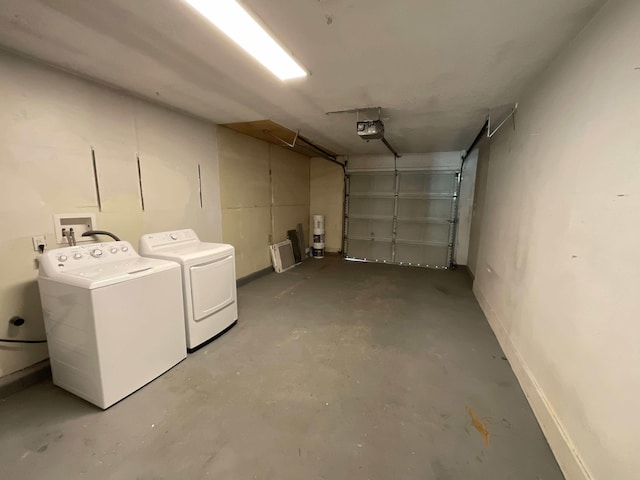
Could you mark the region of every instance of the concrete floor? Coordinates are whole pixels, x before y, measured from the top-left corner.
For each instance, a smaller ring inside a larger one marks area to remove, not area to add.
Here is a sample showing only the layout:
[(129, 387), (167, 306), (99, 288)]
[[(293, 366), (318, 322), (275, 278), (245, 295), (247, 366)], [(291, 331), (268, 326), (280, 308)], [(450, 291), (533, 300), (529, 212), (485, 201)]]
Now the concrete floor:
[(236, 327), (130, 397), (104, 412), (45, 381), (0, 401), (0, 462), (3, 478), (40, 479), (289, 479), (558, 480), (563, 478), (523, 394), (470, 289), (470, 281), (465, 273), (347, 262), (335, 258), (312, 260), (284, 274), (270, 274), (239, 289), (240, 320)]

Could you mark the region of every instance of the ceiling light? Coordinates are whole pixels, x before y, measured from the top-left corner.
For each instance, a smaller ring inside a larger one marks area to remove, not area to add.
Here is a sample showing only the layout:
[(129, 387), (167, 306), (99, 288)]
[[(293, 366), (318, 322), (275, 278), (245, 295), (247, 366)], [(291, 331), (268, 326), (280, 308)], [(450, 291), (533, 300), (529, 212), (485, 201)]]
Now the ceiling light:
[(264, 29), (236, 0), (184, 0), (262, 64), (282, 80), (303, 77), (308, 74)]

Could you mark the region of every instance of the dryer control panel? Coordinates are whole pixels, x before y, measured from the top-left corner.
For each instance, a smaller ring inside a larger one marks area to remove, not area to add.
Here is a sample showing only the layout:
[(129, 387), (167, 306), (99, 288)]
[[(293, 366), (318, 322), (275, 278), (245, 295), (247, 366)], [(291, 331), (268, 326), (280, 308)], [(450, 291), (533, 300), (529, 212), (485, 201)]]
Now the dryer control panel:
[(149, 234), (142, 236), (140, 240), (140, 249), (143, 254), (151, 252), (153, 250), (169, 246), (184, 245), (201, 242), (195, 232), (191, 229), (184, 229), (182, 230), (171, 231)]
[(114, 242), (96, 243), (86, 245), (67, 247), (45, 251), (40, 257), (41, 267), (46, 271), (77, 269), (102, 264), (108, 264), (114, 262), (121, 262), (125, 260), (139, 258), (139, 256), (129, 242), (123, 241)]

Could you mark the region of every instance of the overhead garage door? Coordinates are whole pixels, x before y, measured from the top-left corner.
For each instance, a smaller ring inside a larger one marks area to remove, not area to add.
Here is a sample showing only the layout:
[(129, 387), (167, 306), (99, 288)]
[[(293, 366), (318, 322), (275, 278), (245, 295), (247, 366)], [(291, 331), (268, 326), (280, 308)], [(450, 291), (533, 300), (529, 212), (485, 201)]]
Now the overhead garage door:
[(455, 224), (457, 208), (457, 190), (460, 172), (454, 169), (403, 167), (394, 166), (391, 170), (386, 168), (359, 170), (348, 170), (345, 209), (345, 250), (347, 259), (439, 268), (449, 268), (453, 262), (453, 247), (455, 239)]

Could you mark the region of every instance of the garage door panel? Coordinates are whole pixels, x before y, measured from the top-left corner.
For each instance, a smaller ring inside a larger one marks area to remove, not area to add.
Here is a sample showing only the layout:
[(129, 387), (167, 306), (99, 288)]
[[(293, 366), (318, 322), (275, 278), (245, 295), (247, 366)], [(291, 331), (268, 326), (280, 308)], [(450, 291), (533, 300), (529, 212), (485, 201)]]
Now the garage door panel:
[(401, 264), (448, 268), (452, 260), (453, 248), (451, 239), (455, 237), (455, 214), (457, 203), (457, 192), (459, 176), (457, 171), (430, 170), (350, 172), (348, 176), (345, 222), (345, 249), (347, 258)]
[(445, 174), (404, 173), (399, 174), (399, 191), (403, 193), (441, 194), (445, 194), (454, 195), (456, 186), (455, 177), (449, 173)]
[(449, 220), (451, 216), (453, 204), (453, 198), (399, 198), (398, 213), (398, 218), (403, 219), (436, 219)]
[(392, 198), (350, 197), (349, 204), (349, 216), (354, 218), (360, 216), (382, 216), (393, 217), (394, 213), (394, 198)]
[(356, 237), (360, 239), (374, 240), (378, 240), (391, 242), (392, 237), (393, 223), (391, 218), (387, 220), (363, 219), (351, 219), (349, 227), (349, 237), (353, 238)]
[(393, 194), (395, 191), (395, 173), (378, 173), (376, 174), (364, 174), (352, 175), (350, 179), (350, 194), (386, 193)]
[(416, 265), (420, 266), (437, 267), (443, 267), (447, 266), (448, 251), (448, 247), (444, 246), (436, 246), (412, 244), (398, 242), (396, 245), (395, 263)]
[(381, 262), (392, 262), (392, 245), (391, 241), (385, 242), (379, 241), (348, 239), (348, 253), (349, 257), (360, 259), (364, 259)]
[(408, 221), (399, 219), (398, 222), (396, 238), (398, 242), (405, 241), (414, 241), (438, 243), (444, 246), (448, 246), (450, 231), (450, 225), (446, 223), (439, 224), (427, 223), (416, 221)]

